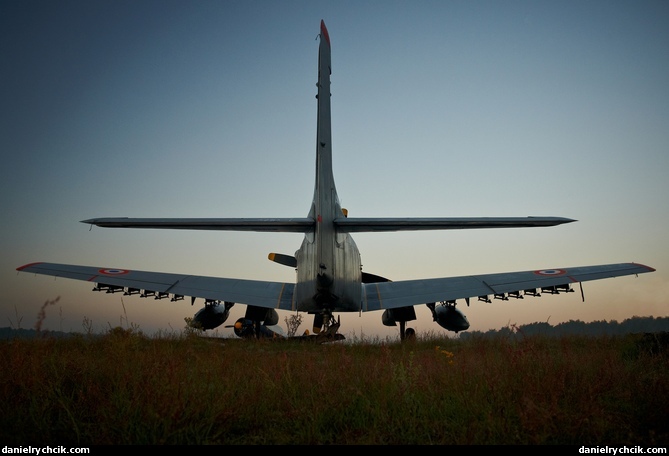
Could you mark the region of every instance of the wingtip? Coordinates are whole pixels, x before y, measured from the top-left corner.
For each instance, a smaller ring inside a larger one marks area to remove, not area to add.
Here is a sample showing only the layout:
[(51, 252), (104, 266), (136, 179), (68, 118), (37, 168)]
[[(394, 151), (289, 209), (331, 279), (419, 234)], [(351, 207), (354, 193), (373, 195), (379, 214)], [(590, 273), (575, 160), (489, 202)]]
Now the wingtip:
[(35, 265), (41, 264), (41, 262), (36, 262), (32, 263), (26, 264), (15, 269), (18, 271), (22, 271), (25, 269)]
[(637, 266), (642, 267), (648, 270), (647, 272), (655, 272), (656, 270), (655, 268), (648, 266), (644, 264), (638, 263), (631, 263)]

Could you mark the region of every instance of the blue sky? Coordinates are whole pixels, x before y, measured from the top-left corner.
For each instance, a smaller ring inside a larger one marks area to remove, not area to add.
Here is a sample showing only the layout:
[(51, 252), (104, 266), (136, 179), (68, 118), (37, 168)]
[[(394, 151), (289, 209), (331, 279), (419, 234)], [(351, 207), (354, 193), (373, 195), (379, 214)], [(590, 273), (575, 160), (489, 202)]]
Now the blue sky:
[[(37, 261), (294, 282), (294, 270), (267, 261), (268, 252), (294, 253), (302, 236), (290, 234), (101, 229), (78, 223), (93, 217), (301, 217), (307, 215), (313, 191), (316, 123), (317, 33), (324, 18), (332, 41), (332, 102), (333, 164), (340, 200), (352, 216), (563, 216), (579, 222), (552, 228), (369, 234), (355, 234), (365, 270), (397, 280), (636, 261), (657, 268), (656, 273), (584, 283), (585, 303), (579, 293), (463, 307), (474, 329), (500, 328), (510, 323), (617, 320), (638, 316), (668, 316), (669, 272), (669, 147), (669, 6), (666, 2), (420, 1), (143, 1), (7, 1), (0, 3), (1, 95), (0, 149), (4, 163), (0, 197), (2, 231), (0, 326), (32, 327), (44, 301), (61, 297), (49, 310), (43, 328), (80, 331), (85, 318), (100, 332), (126, 318), (146, 331), (181, 329), (198, 306), (92, 293), (88, 283), (17, 273), (15, 267)], [(380, 325), (380, 313), (342, 315), (344, 334), (394, 336), (399, 330)], [(415, 330), (442, 332), (421, 305)], [(230, 323), (244, 311), (236, 306)]]

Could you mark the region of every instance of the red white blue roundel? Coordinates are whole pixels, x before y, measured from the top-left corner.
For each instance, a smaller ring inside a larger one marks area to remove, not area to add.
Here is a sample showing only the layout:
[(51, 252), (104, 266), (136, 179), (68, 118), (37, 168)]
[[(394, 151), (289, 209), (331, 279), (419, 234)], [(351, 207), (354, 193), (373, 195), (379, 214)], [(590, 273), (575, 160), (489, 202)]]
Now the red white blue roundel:
[(545, 276), (558, 276), (566, 274), (566, 271), (562, 269), (547, 269), (545, 270), (540, 270), (534, 271), (535, 274)]
[(130, 272), (129, 270), (119, 269), (101, 269), (97, 272), (104, 275), (109, 275), (111, 276), (128, 274)]

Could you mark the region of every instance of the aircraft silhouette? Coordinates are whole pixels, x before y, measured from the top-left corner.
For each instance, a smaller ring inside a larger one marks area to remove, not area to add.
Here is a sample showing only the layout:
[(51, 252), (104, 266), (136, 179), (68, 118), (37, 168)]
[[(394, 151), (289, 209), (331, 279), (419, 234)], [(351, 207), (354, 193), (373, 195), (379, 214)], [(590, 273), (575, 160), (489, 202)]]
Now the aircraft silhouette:
[(19, 271), (63, 277), (97, 283), (93, 290), (176, 300), (203, 298), (206, 305), (193, 316), (193, 324), (207, 330), (224, 324), (234, 303), (246, 304), (245, 317), (238, 320), (234, 326), (236, 335), (260, 337), (267, 333), (267, 327), (278, 324), (278, 310), (306, 312), (314, 315), (313, 331), (328, 341), (341, 339), (339, 320), (334, 317), (334, 312), (354, 312), (383, 311), (382, 322), (388, 326), (400, 325), (400, 336), (403, 340), (415, 332), (405, 324), (416, 319), (414, 305), (427, 305), (435, 322), (445, 329), (458, 332), (469, 328), (469, 322), (456, 306), (456, 300), (463, 299), (469, 304), (470, 297), (490, 303), (490, 297), (505, 299), (573, 291), (572, 283), (655, 271), (651, 267), (633, 263), (547, 269), (456, 277), (395, 281), (363, 271), (359, 251), (351, 236), (354, 232), (386, 232), (391, 231), (502, 228), (553, 226), (575, 221), (559, 217), (405, 218), (363, 218), (347, 217), (347, 211), (341, 207), (336, 191), (332, 168), (330, 91), (331, 57), (330, 38), (325, 24), (321, 20), (318, 65), (316, 169), (314, 195), (308, 215), (302, 218), (98, 218), (81, 221), (98, 227), (277, 232), (304, 233), (304, 240), (294, 256), (276, 253), (269, 253), (270, 260), (296, 269), (296, 283), (288, 283), (198, 276), (134, 270), (45, 263), (34, 263), (19, 267)]

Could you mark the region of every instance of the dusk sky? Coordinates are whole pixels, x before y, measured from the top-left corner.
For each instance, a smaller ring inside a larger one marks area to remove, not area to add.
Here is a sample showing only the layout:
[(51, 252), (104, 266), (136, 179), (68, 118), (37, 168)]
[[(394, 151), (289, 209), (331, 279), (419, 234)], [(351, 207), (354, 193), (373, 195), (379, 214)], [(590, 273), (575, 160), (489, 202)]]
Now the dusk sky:
[[(60, 297), (47, 311), (42, 328), (82, 332), (87, 321), (96, 332), (129, 322), (146, 332), (178, 331), (202, 305), (91, 292), (91, 283), (16, 272), (20, 265), (39, 261), (214, 276), (295, 282), (295, 270), (266, 260), (269, 252), (293, 254), (301, 244), (301, 234), (91, 228), (80, 220), (101, 217), (306, 217), (313, 193), (316, 140), (316, 90), (319, 23), (325, 20), (332, 44), (332, 121), (334, 174), (340, 201), (353, 217), (559, 216), (579, 220), (561, 227), (354, 234), (365, 271), (395, 280), (634, 262), (657, 268), (655, 273), (583, 283), (585, 303), (579, 291), (566, 295), (459, 305), (476, 331), (534, 322), (622, 320), (636, 316), (669, 317), (669, 1), (148, 1), (55, 1), (7, 0), (0, 2), (0, 113), (1, 189), (0, 326), (33, 328), (42, 303)], [(343, 335), (395, 337), (400, 329), (381, 326), (381, 312), (342, 314)], [(425, 306), (417, 307), (416, 331), (453, 335), (434, 323)], [(238, 305), (226, 325), (243, 315), (245, 306)], [(229, 336), (233, 330), (220, 328), (218, 335)]]

